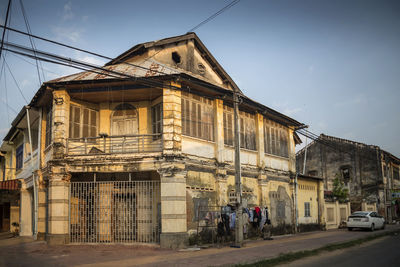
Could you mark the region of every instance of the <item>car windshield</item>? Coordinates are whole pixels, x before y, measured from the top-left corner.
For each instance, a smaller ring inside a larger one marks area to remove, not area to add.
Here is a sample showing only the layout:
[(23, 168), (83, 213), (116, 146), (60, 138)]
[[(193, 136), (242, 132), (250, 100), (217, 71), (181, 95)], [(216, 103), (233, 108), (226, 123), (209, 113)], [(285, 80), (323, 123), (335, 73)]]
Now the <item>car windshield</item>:
[(366, 212), (355, 212), (353, 213), (352, 214), (352, 215), (363, 216), (365, 216), (369, 214)]

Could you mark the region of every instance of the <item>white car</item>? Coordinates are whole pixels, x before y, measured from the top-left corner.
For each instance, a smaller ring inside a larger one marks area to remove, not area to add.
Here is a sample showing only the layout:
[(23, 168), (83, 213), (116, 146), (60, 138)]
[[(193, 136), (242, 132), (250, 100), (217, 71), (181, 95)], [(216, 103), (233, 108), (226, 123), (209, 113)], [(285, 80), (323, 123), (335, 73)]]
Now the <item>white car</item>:
[(347, 227), (350, 232), (353, 228), (363, 228), (370, 229), (372, 232), (376, 229), (384, 229), (385, 227), (385, 219), (376, 212), (366, 211), (358, 211), (351, 214), (348, 218), (347, 223)]

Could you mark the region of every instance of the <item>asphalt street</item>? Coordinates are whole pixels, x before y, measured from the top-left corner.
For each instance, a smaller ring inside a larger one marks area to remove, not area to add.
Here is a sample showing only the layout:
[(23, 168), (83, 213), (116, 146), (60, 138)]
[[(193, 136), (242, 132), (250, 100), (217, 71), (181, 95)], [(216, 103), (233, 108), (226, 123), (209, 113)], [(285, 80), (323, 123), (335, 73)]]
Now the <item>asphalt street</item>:
[(283, 266), (305, 266), (309, 267), (332, 266), (350, 267), (359, 266), (366, 266), (370, 267), (377, 266), (383, 266), (387, 267), (394, 266), (400, 266), (400, 235), (394, 235), (385, 237), (373, 241), (365, 243), (359, 246), (347, 249), (326, 253), (296, 261), (286, 265), (280, 265)]

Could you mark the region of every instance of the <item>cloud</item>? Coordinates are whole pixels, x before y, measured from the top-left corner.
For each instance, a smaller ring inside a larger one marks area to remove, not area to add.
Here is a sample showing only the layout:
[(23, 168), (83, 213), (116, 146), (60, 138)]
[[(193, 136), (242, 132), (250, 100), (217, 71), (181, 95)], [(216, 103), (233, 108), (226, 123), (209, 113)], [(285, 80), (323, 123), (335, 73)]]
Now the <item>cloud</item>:
[(72, 11), (72, 4), (70, 1), (68, 2), (64, 5), (63, 11), (63, 15), (62, 18), (65, 22), (65, 20), (70, 20), (74, 18), (74, 13)]
[(303, 111), (303, 109), (299, 107), (295, 107), (289, 106), (289, 103), (287, 102), (274, 102), (273, 105), (274, 108), (278, 110), (277, 111), (289, 116), (292, 116), (299, 113), (299, 112)]
[(337, 102), (333, 105), (338, 108), (339, 108), (350, 105), (352, 106), (355, 105), (364, 105), (368, 104), (368, 97), (364, 94), (359, 94), (352, 97), (353, 98), (349, 97), (343, 101)]
[(313, 74), (314, 70), (314, 66), (312, 65), (311, 64), (308, 68), (308, 70), (309, 74)]
[(61, 40), (68, 40), (73, 42), (76, 43), (80, 41), (82, 34), (85, 31), (81, 28), (67, 27), (64, 27), (56, 26), (52, 28), (52, 32), (54, 33), (56, 39)]
[(93, 57), (89, 56), (82, 56), (84, 57), (79, 57), (78, 60), (83, 61), (87, 63), (93, 64), (96, 65), (103, 66), (105, 64), (104, 61), (98, 58)]

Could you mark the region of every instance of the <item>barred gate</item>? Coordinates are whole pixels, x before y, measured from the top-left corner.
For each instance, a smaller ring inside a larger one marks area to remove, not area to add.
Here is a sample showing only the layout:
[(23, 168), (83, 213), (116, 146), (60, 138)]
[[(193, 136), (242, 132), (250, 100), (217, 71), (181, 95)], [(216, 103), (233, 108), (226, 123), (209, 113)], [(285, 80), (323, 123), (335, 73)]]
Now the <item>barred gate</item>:
[(161, 228), (160, 207), (160, 181), (115, 181), (111, 182), (71, 182), (70, 189), (70, 243), (132, 243), (136, 242), (149, 243), (159, 243), (159, 237)]

